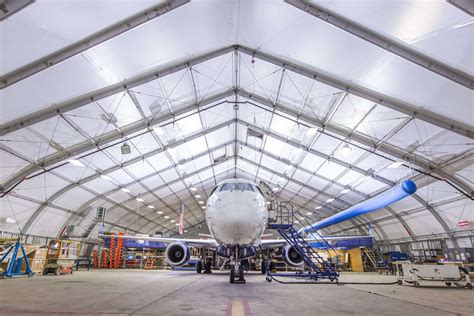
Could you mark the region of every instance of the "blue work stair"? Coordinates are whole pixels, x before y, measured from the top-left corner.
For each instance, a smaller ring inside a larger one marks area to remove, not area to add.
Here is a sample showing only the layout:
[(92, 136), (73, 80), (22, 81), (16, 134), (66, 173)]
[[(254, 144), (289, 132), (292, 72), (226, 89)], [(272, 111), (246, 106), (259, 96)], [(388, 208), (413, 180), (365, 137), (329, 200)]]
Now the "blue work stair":
[[(268, 224), (267, 228), (272, 229), (276, 229), (278, 232), (285, 240), (301, 257), (306, 266), (308, 271), (301, 273), (287, 274), (289, 273), (272, 273), (267, 270), (267, 279), (280, 276), (283, 277), (291, 277), (304, 278), (314, 280), (322, 279), (337, 280), (339, 275), (337, 271), (336, 265), (324, 259), (293, 226), (295, 222), (294, 210), (292, 205), (286, 202), (280, 202), (276, 215), (276, 220)], [(296, 220), (303, 227), (305, 224), (300, 222), (300, 218)], [(296, 211), (301, 219), (303, 217)]]

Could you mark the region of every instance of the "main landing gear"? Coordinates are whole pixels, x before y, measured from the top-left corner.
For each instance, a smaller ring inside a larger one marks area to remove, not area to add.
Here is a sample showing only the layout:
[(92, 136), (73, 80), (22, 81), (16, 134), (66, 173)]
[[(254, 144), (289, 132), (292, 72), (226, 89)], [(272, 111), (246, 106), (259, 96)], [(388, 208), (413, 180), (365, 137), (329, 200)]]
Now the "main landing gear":
[(200, 259), (196, 264), (196, 271), (199, 275), (201, 272), (209, 274), (212, 273), (211, 268), (211, 263), (210, 261), (206, 261), (204, 264)]

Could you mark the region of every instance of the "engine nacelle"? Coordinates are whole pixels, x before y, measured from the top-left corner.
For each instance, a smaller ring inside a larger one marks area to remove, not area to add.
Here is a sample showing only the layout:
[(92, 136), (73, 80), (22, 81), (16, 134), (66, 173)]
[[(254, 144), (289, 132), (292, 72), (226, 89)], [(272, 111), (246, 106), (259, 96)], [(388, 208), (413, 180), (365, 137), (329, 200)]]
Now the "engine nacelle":
[(285, 262), (289, 265), (295, 267), (303, 265), (303, 259), (297, 251), (291, 245), (287, 244), (282, 250), (282, 256)]
[(172, 266), (181, 266), (185, 264), (190, 258), (190, 251), (188, 245), (184, 243), (180, 242), (174, 242), (169, 245), (166, 249), (165, 253), (166, 261)]

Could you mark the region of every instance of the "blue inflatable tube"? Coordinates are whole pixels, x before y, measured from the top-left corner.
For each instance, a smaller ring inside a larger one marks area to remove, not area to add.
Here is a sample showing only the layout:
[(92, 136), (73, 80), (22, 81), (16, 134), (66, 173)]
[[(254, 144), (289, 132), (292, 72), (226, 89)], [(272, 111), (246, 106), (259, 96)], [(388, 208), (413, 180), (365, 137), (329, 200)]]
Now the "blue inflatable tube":
[(347, 209), (304, 228), (303, 231), (307, 233), (321, 229), (347, 220), (376, 210), (390, 205), (416, 192), (417, 188), (415, 183), (410, 180), (405, 180), (400, 184), (374, 197), (352, 206)]

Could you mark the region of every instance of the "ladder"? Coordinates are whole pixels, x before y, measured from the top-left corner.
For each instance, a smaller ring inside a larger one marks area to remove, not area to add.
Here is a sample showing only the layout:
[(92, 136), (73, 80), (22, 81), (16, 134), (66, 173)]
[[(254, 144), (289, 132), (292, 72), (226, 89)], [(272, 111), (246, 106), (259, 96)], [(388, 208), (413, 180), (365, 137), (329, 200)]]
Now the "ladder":
[(377, 270), (385, 268), (384, 260), (383, 259), (375, 248), (364, 248), (363, 251), (366, 257), (374, 269)]
[[(292, 276), (300, 278), (304, 278), (313, 280), (322, 279), (337, 280), (339, 275), (336, 265), (324, 259), (303, 237), (293, 226), (295, 219), (293, 206), (287, 202), (280, 202), (276, 213), (276, 217), (268, 224), (267, 228), (272, 229), (276, 229), (278, 232), (285, 240), (301, 257), (304, 263), (309, 269), (309, 273), (287, 274), (271, 273), (267, 268), (267, 281), (271, 281), (274, 276), (278, 276), (287, 277)], [(296, 221), (301, 223), (298, 217)], [(298, 211), (295, 212), (300, 215)]]
[(124, 235), (124, 233), (123, 232), (119, 232), (118, 236), (117, 240), (118, 239), (115, 251), (114, 265), (113, 268), (116, 269), (123, 266), (123, 260), (122, 256), (123, 246), (123, 238), (120, 237)]

